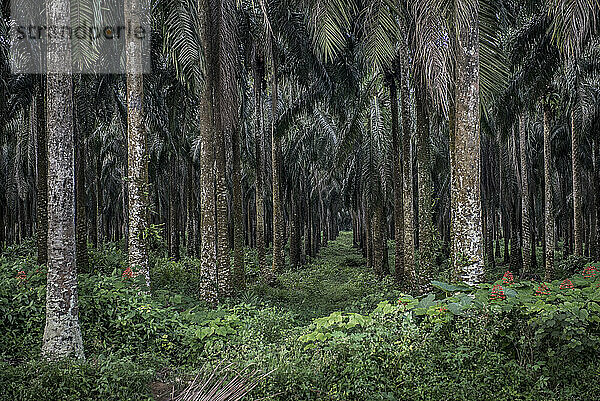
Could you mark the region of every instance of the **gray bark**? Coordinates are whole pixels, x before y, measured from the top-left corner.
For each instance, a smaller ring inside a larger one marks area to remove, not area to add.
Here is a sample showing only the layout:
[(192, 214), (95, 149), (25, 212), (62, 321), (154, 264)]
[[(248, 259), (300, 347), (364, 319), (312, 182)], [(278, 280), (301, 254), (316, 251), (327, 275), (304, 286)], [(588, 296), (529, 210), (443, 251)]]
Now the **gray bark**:
[[(480, 184), (480, 136), (479, 113), (479, 54), (478, 3), (473, 1), (472, 4), (463, 4), (461, 11), (456, 10), (456, 86), (454, 131), (451, 140), (451, 171), (452, 249), (452, 262), (457, 276), (468, 284), (478, 283), (482, 279), (484, 272), (483, 241)], [(455, 6), (460, 7), (457, 0)]]
[[(46, 306), (46, 322), (43, 336), (42, 355), (49, 359), (59, 359), (67, 357), (83, 358), (84, 353), (81, 333), (78, 318), (78, 306), (75, 236), (75, 182), (72, 85), (70, 39), (65, 35), (53, 35), (48, 41), (47, 108), (47, 131), (49, 160), (48, 167), (48, 264)], [(70, 26), (70, 0), (50, 0), (47, 4), (47, 26)]]
[(521, 178), (521, 195), (522, 199), (521, 206), (522, 238), (522, 261), (523, 273), (530, 272), (532, 265), (532, 254), (531, 249), (532, 243), (531, 232), (532, 228), (530, 212), (531, 208), (531, 197), (529, 189), (529, 178), (527, 158), (527, 136), (525, 116), (521, 115), (519, 118), (519, 142), (520, 156)]
[[(127, 117), (128, 163), (128, 175), (129, 219), (128, 228), (129, 232), (128, 245), (128, 261), (131, 268), (144, 275), (147, 288), (150, 289), (150, 278), (145, 237), (148, 226), (147, 202), (148, 180), (148, 159), (145, 126), (144, 122), (143, 105), (142, 43), (133, 35), (126, 35), (126, 42)], [(140, 16), (142, 15), (142, 8), (140, 0), (125, 0), (124, 7), (124, 15), (126, 23), (126, 29), (131, 30), (141, 26)]]

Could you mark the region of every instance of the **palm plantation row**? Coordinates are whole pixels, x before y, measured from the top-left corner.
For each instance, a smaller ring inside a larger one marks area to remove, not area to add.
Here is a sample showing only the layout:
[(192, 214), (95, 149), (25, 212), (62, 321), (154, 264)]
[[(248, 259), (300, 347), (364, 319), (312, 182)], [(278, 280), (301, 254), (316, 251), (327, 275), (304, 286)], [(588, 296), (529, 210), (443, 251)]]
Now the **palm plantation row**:
[[(439, 270), (438, 265), (449, 256), (453, 279), (474, 285), (502, 258), (512, 271), (532, 275), (541, 266), (546, 278), (552, 277), (555, 253), (598, 258), (600, 100), (598, 22), (599, 12), (597, 0), (407, 2), (385, 1), (304, 1), (158, 0), (152, 9), (152, 73), (142, 74), (140, 46), (127, 46), (126, 75), (71, 75), (50, 67), (46, 76), (10, 74), (7, 34), (10, 16), (7, 3), (2, 7), (2, 121), (0, 181), (0, 244), (9, 245), (36, 236), (39, 263), (48, 265), (47, 318), (43, 350), (47, 356), (84, 355), (77, 320), (77, 269), (87, 269), (87, 247), (124, 239), (131, 267), (152, 288), (148, 254), (161, 232), (171, 258), (199, 257), (202, 298), (211, 305), (245, 288), (244, 247), (256, 248), (261, 277), (273, 285), (286, 266), (286, 245), (290, 267), (296, 268), (311, 258), (343, 229), (353, 228), (354, 240), (376, 275), (394, 274), (399, 284), (418, 293)], [(48, 23), (69, 21), (69, 2), (48, 1)], [(69, 40), (53, 48), (52, 61), (62, 65), (72, 57)], [(140, 15), (138, 0), (126, 1), (125, 17)], [(388, 239), (395, 240), (393, 270), (388, 259)], [(542, 261), (537, 260), (536, 248), (542, 246)]]

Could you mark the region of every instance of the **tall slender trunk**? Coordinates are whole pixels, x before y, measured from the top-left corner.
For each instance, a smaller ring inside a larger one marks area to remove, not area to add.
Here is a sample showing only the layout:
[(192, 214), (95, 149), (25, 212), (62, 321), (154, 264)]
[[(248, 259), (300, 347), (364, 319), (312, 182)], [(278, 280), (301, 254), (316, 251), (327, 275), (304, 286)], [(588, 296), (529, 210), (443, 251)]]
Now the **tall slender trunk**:
[(552, 155), (551, 151), (550, 112), (550, 106), (544, 101), (543, 108), (543, 145), (544, 167), (544, 185), (545, 189), (544, 220), (545, 257), (545, 280), (550, 281), (554, 268), (554, 252), (555, 248), (554, 225), (553, 193), (552, 178)]
[[(234, 204), (231, 217), (228, 212), (228, 194), (226, 176), (227, 170), (225, 150), (228, 136), (232, 138), (232, 146), (235, 147), (233, 139), (240, 127), (239, 117), (238, 74), (239, 65), (238, 61), (239, 45), (234, 0), (212, 0), (213, 8), (216, 14), (214, 20), (216, 24), (213, 37), (218, 58), (217, 78), (216, 82), (218, 86), (215, 90), (215, 100), (217, 107), (215, 115), (217, 127), (216, 134), (217, 180), (216, 184), (217, 196), (217, 250), (219, 290), (222, 295), (229, 296), (233, 290), (233, 280), (229, 250), (234, 249), (235, 263), (239, 264), (243, 257), (242, 251), (241, 226), (242, 222), (241, 213), (241, 188), (237, 201), (234, 194)], [(239, 226), (239, 240), (236, 248), (236, 226)], [(234, 187), (240, 183), (240, 179), (232, 176)], [(236, 212), (236, 204), (239, 205), (239, 216)], [(233, 222), (229, 225), (230, 217)]]
[(518, 206), (513, 204), (512, 209), (510, 227), (511, 232), (510, 249), (510, 269), (515, 272), (521, 270), (522, 266), (522, 255), (521, 236), (521, 232), (520, 227), (518, 223)]
[(571, 116), (572, 162), (572, 174), (573, 186), (572, 190), (573, 204), (573, 225), (574, 247), (574, 254), (578, 256), (582, 256), (583, 248), (583, 221), (582, 190), (581, 167), (581, 163), (579, 157), (580, 140), (581, 132), (576, 128), (575, 119), (575, 112), (571, 112)]
[(195, 192), (194, 168), (192, 159), (188, 157), (186, 182), (187, 190), (186, 206), (187, 222), (186, 230), (187, 234), (186, 252), (188, 256), (196, 256), (196, 236), (195, 232), (197, 223), (196, 221), (195, 204)]
[(263, 178), (265, 154), (264, 140), (263, 121), (262, 84), (264, 73), (264, 62), (261, 55), (255, 53), (253, 66), (255, 106), (255, 151), (256, 163), (255, 170), (256, 182), (255, 186), (256, 206), (256, 243), (259, 268), (262, 276), (266, 277), (265, 236), (265, 220), (264, 197), (264, 178)]
[(218, 108), (213, 108), (215, 126), (215, 146), (216, 170), (215, 177), (216, 183), (215, 187), (216, 193), (216, 213), (217, 247), (217, 268), (218, 286), (219, 296), (231, 296), (232, 290), (231, 269), (229, 253), (228, 226), (227, 197), (226, 169), (225, 148), (225, 140), (224, 127), (216, 113), (221, 111), (222, 102), (216, 102)]
[(373, 243), (373, 266), (375, 274), (380, 278), (382, 278), (384, 274), (385, 258), (384, 254), (385, 252), (385, 248), (384, 244), (385, 238), (383, 235), (383, 231), (384, 209), (382, 204), (376, 204), (373, 210), (373, 225), (372, 229)]
[(312, 219), (310, 205), (310, 200), (307, 195), (306, 206), (306, 216), (304, 232), (304, 251), (307, 258), (308, 259), (313, 256), (312, 249)]
[(485, 240), (485, 250), (486, 264), (490, 269), (495, 269), (494, 244), (494, 229), (493, 231), (494, 223), (494, 212), (492, 202), (488, 200), (487, 205), (485, 212), (485, 233), (486, 231)]
[(243, 291), (246, 285), (245, 280), (244, 251), (244, 224), (243, 199), (241, 182), (240, 137), (240, 127), (234, 127), (232, 134), (232, 160), (233, 168), (232, 172), (233, 188), (233, 215), (234, 237), (234, 285), (236, 291)]
[(180, 256), (179, 237), (179, 218), (178, 220), (179, 199), (177, 187), (178, 181), (178, 167), (177, 169), (178, 162), (176, 156), (172, 156), (171, 159), (170, 172), (167, 178), (169, 187), (168, 194), (168, 216), (169, 220), (168, 224), (170, 241), (169, 242), (169, 257), (175, 261), (179, 261)]
[(505, 213), (503, 220), (503, 236), (504, 244), (503, 261), (503, 265), (507, 265), (510, 263), (510, 259), (509, 255), (510, 255), (509, 249), (510, 239), (510, 224), (508, 216), (507, 217)]
[(418, 220), (419, 226), (418, 230), (419, 242), (419, 265), (420, 275), (422, 275), (428, 280), (431, 275), (431, 271), (433, 264), (433, 237), (434, 233), (433, 220), (433, 184), (431, 175), (432, 171), (429, 120), (425, 94), (423, 89), (418, 84), (416, 92), (417, 141), (418, 185)]
[(270, 55), (273, 71), (272, 72), (272, 99), (271, 104), (272, 110), (271, 117), (272, 165), (272, 180), (273, 214), (273, 250), (272, 269), (273, 273), (277, 274), (283, 271), (284, 266), (283, 243), (283, 226), (284, 222), (281, 195), (281, 178), (280, 180), (281, 169), (280, 165), (281, 161), (281, 142), (276, 129), (277, 125), (278, 89), (277, 65), (271, 43), (270, 48), (271, 50)]
[(291, 203), (290, 210), (290, 243), (289, 247), (290, 257), (290, 264), (293, 270), (298, 267), (300, 259), (300, 235), (299, 224), (298, 201), (298, 196), (295, 190), (291, 190), (290, 203)]
[(201, 195), (200, 199), (201, 205), (201, 248), (200, 252), (201, 276), (201, 291), (203, 299), (211, 305), (216, 305), (218, 296), (217, 277), (216, 225), (215, 221), (216, 213), (215, 186), (215, 155), (214, 151), (215, 131), (213, 103), (214, 99), (215, 70), (216, 66), (214, 50), (212, 39), (214, 34), (211, 22), (212, 18), (209, 0), (201, 0), (201, 7), (201, 37), (207, 61), (205, 87), (200, 100), (200, 123), (201, 127), (200, 142), (200, 162), (201, 166), (200, 179)]
[[(71, 42), (69, 36), (53, 36), (48, 39), (47, 108), (46, 115), (49, 162), (48, 167), (48, 265), (46, 299), (46, 322), (43, 336), (42, 353), (47, 359), (61, 359), (67, 357), (83, 358), (84, 353), (81, 333), (78, 318), (78, 304), (75, 233), (75, 189), (72, 80), (71, 69)], [(68, 0), (50, 0), (46, 7), (48, 26), (70, 26), (70, 4)]]
[(321, 243), (321, 224), (319, 211), (318, 202), (316, 209), (313, 213), (314, 222), (313, 231), (314, 236), (312, 241), (313, 247), (313, 255), (317, 255), (320, 249)]
[[(47, 140), (45, 110), (45, 96), (44, 96), (45, 82), (41, 77), (38, 82), (38, 86), (35, 99), (37, 118), (37, 127), (36, 136), (37, 145), (36, 149), (37, 167), (37, 200), (37, 209), (36, 214), (37, 222), (37, 263), (41, 265), (46, 265), (48, 254), (48, 179), (47, 175), (48, 169)], [(4, 224), (0, 230), (4, 231)]]
[(521, 211), (522, 233), (522, 273), (527, 273), (531, 270), (532, 264), (532, 255), (531, 250), (532, 240), (531, 236), (532, 232), (532, 228), (530, 212), (531, 208), (531, 197), (529, 189), (529, 178), (527, 158), (528, 153), (527, 146), (527, 140), (526, 121), (524, 115), (519, 115), (519, 141), (520, 159), (521, 181)]
[[(403, 275), (409, 287), (414, 285), (415, 278), (415, 268), (414, 263), (415, 251), (414, 228), (413, 181), (411, 142), (412, 133), (410, 115), (410, 104), (408, 80), (409, 69), (407, 64), (408, 50), (406, 50), (406, 54), (401, 63), (401, 73), (399, 77), (400, 83), (401, 110), (402, 126), (402, 170), (403, 200), (402, 204), (403, 208), (403, 228), (404, 238), (403, 242), (404, 250), (404, 270)], [(409, 46), (403, 46), (407, 49)]]
[[(147, 202), (148, 180), (148, 159), (143, 104), (142, 45), (140, 41), (132, 35), (127, 35), (125, 44), (126, 52), (127, 105), (128, 175), (129, 217), (128, 260), (130, 266), (144, 275), (147, 288), (150, 289), (150, 279), (147, 248), (145, 238), (148, 227), (148, 206)], [(140, 0), (125, 0), (124, 15), (128, 31), (138, 28), (141, 24), (142, 6)]]
[(365, 207), (364, 213), (365, 219), (366, 238), (367, 258), (367, 268), (374, 268), (374, 252), (373, 248), (374, 244), (373, 233), (373, 224), (372, 211), (370, 207)]
[(474, 284), (482, 280), (484, 272), (482, 220), (480, 186), (480, 136), (479, 113), (479, 53), (478, 2), (470, 2), (459, 13), (459, 0), (455, 0), (456, 14), (456, 74), (455, 125), (451, 140), (452, 163), (451, 170), (451, 203), (453, 232), (452, 239), (452, 263), (457, 276), (468, 284)]
[(95, 184), (96, 202), (95, 206), (96, 210), (96, 234), (97, 244), (101, 244), (104, 239), (104, 234), (103, 218), (104, 212), (103, 210), (104, 206), (103, 197), (102, 174), (102, 168), (103, 164), (101, 151), (99, 149), (98, 153), (95, 168), (96, 166)]
[(501, 224), (497, 210), (496, 212), (495, 210), (493, 218), (494, 224), (494, 232), (495, 248), (494, 263), (496, 258), (500, 258), (500, 255), (502, 255), (502, 253), (500, 245), (500, 235), (501, 230), (500, 226)]

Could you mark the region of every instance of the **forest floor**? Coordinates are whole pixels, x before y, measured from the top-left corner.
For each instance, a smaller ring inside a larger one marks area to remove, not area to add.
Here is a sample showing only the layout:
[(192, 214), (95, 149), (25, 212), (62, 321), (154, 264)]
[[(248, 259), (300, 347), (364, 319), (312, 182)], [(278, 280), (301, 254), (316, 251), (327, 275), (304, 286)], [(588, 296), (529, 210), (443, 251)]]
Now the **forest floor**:
[[(247, 250), (247, 290), (211, 309), (199, 300), (199, 260), (185, 257), (177, 263), (166, 258), (163, 243), (151, 253), (152, 294), (140, 292), (138, 283), (121, 275), (127, 266), (127, 256), (120, 244), (105, 244), (98, 249), (90, 248), (89, 269), (78, 272), (79, 314), (86, 360), (50, 365), (39, 358), (44, 324), (46, 272), (35, 263), (35, 241), (7, 249), (0, 256), (0, 325), (0, 399), (36, 400), (169, 400), (174, 387), (182, 389), (198, 372), (208, 375), (218, 368), (217, 377), (254, 368), (270, 373), (252, 392), (248, 399), (301, 400), (482, 400), (583, 400), (600, 399), (600, 357), (600, 266), (587, 265), (589, 279), (580, 273), (583, 263), (572, 260), (571, 287), (565, 289), (562, 275), (548, 285), (549, 296), (536, 293), (539, 283), (521, 280), (505, 286), (506, 296), (498, 301), (491, 298), (492, 283), (482, 283), (468, 295), (437, 282), (434, 292), (414, 298), (403, 293), (390, 275), (378, 280), (359, 250), (352, 247), (352, 234), (344, 231), (302, 267), (281, 273), (274, 287), (261, 282), (255, 252)], [(501, 284), (505, 266), (498, 266), (490, 275), (495, 284)], [(442, 280), (446, 265), (442, 264), (436, 277)], [(393, 256), (393, 241), (388, 250)]]
[(314, 318), (326, 316), (335, 311), (341, 311), (363, 313), (371, 310), (390, 293), (392, 284), (390, 276), (383, 282), (377, 279), (371, 270), (367, 268), (366, 261), (362, 256), (360, 250), (352, 247), (352, 232), (341, 232), (337, 239), (328, 242), (327, 246), (320, 249), (319, 254), (304, 266), (295, 271), (289, 271), (282, 274), (278, 277), (279, 285), (272, 288), (258, 286), (255, 290), (266, 302), (290, 311), (302, 317), (302, 323), (308, 323)]

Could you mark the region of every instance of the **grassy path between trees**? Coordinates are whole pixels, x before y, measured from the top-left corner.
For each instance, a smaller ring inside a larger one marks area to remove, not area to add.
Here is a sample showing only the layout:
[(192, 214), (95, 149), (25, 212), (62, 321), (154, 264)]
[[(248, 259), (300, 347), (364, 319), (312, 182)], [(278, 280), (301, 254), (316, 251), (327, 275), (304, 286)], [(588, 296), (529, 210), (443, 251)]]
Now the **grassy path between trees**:
[(321, 248), (319, 254), (303, 267), (296, 271), (286, 272), (279, 276), (280, 285), (274, 288), (263, 286), (257, 286), (257, 295), (270, 304), (286, 309), (303, 317), (308, 322), (314, 318), (328, 315), (333, 312), (339, 310), (363, 313), (371, 311), (381, 300), (386, 299), (386, 295), (392, 296), (392, 280), (388, 278), (382, 282), (376, 279), (372, 271), (367, 268), (365, 260), (359, 250), (352, 247), (352, 232), (342, 232), (337, 239), (329, 242), (327, 247)]

